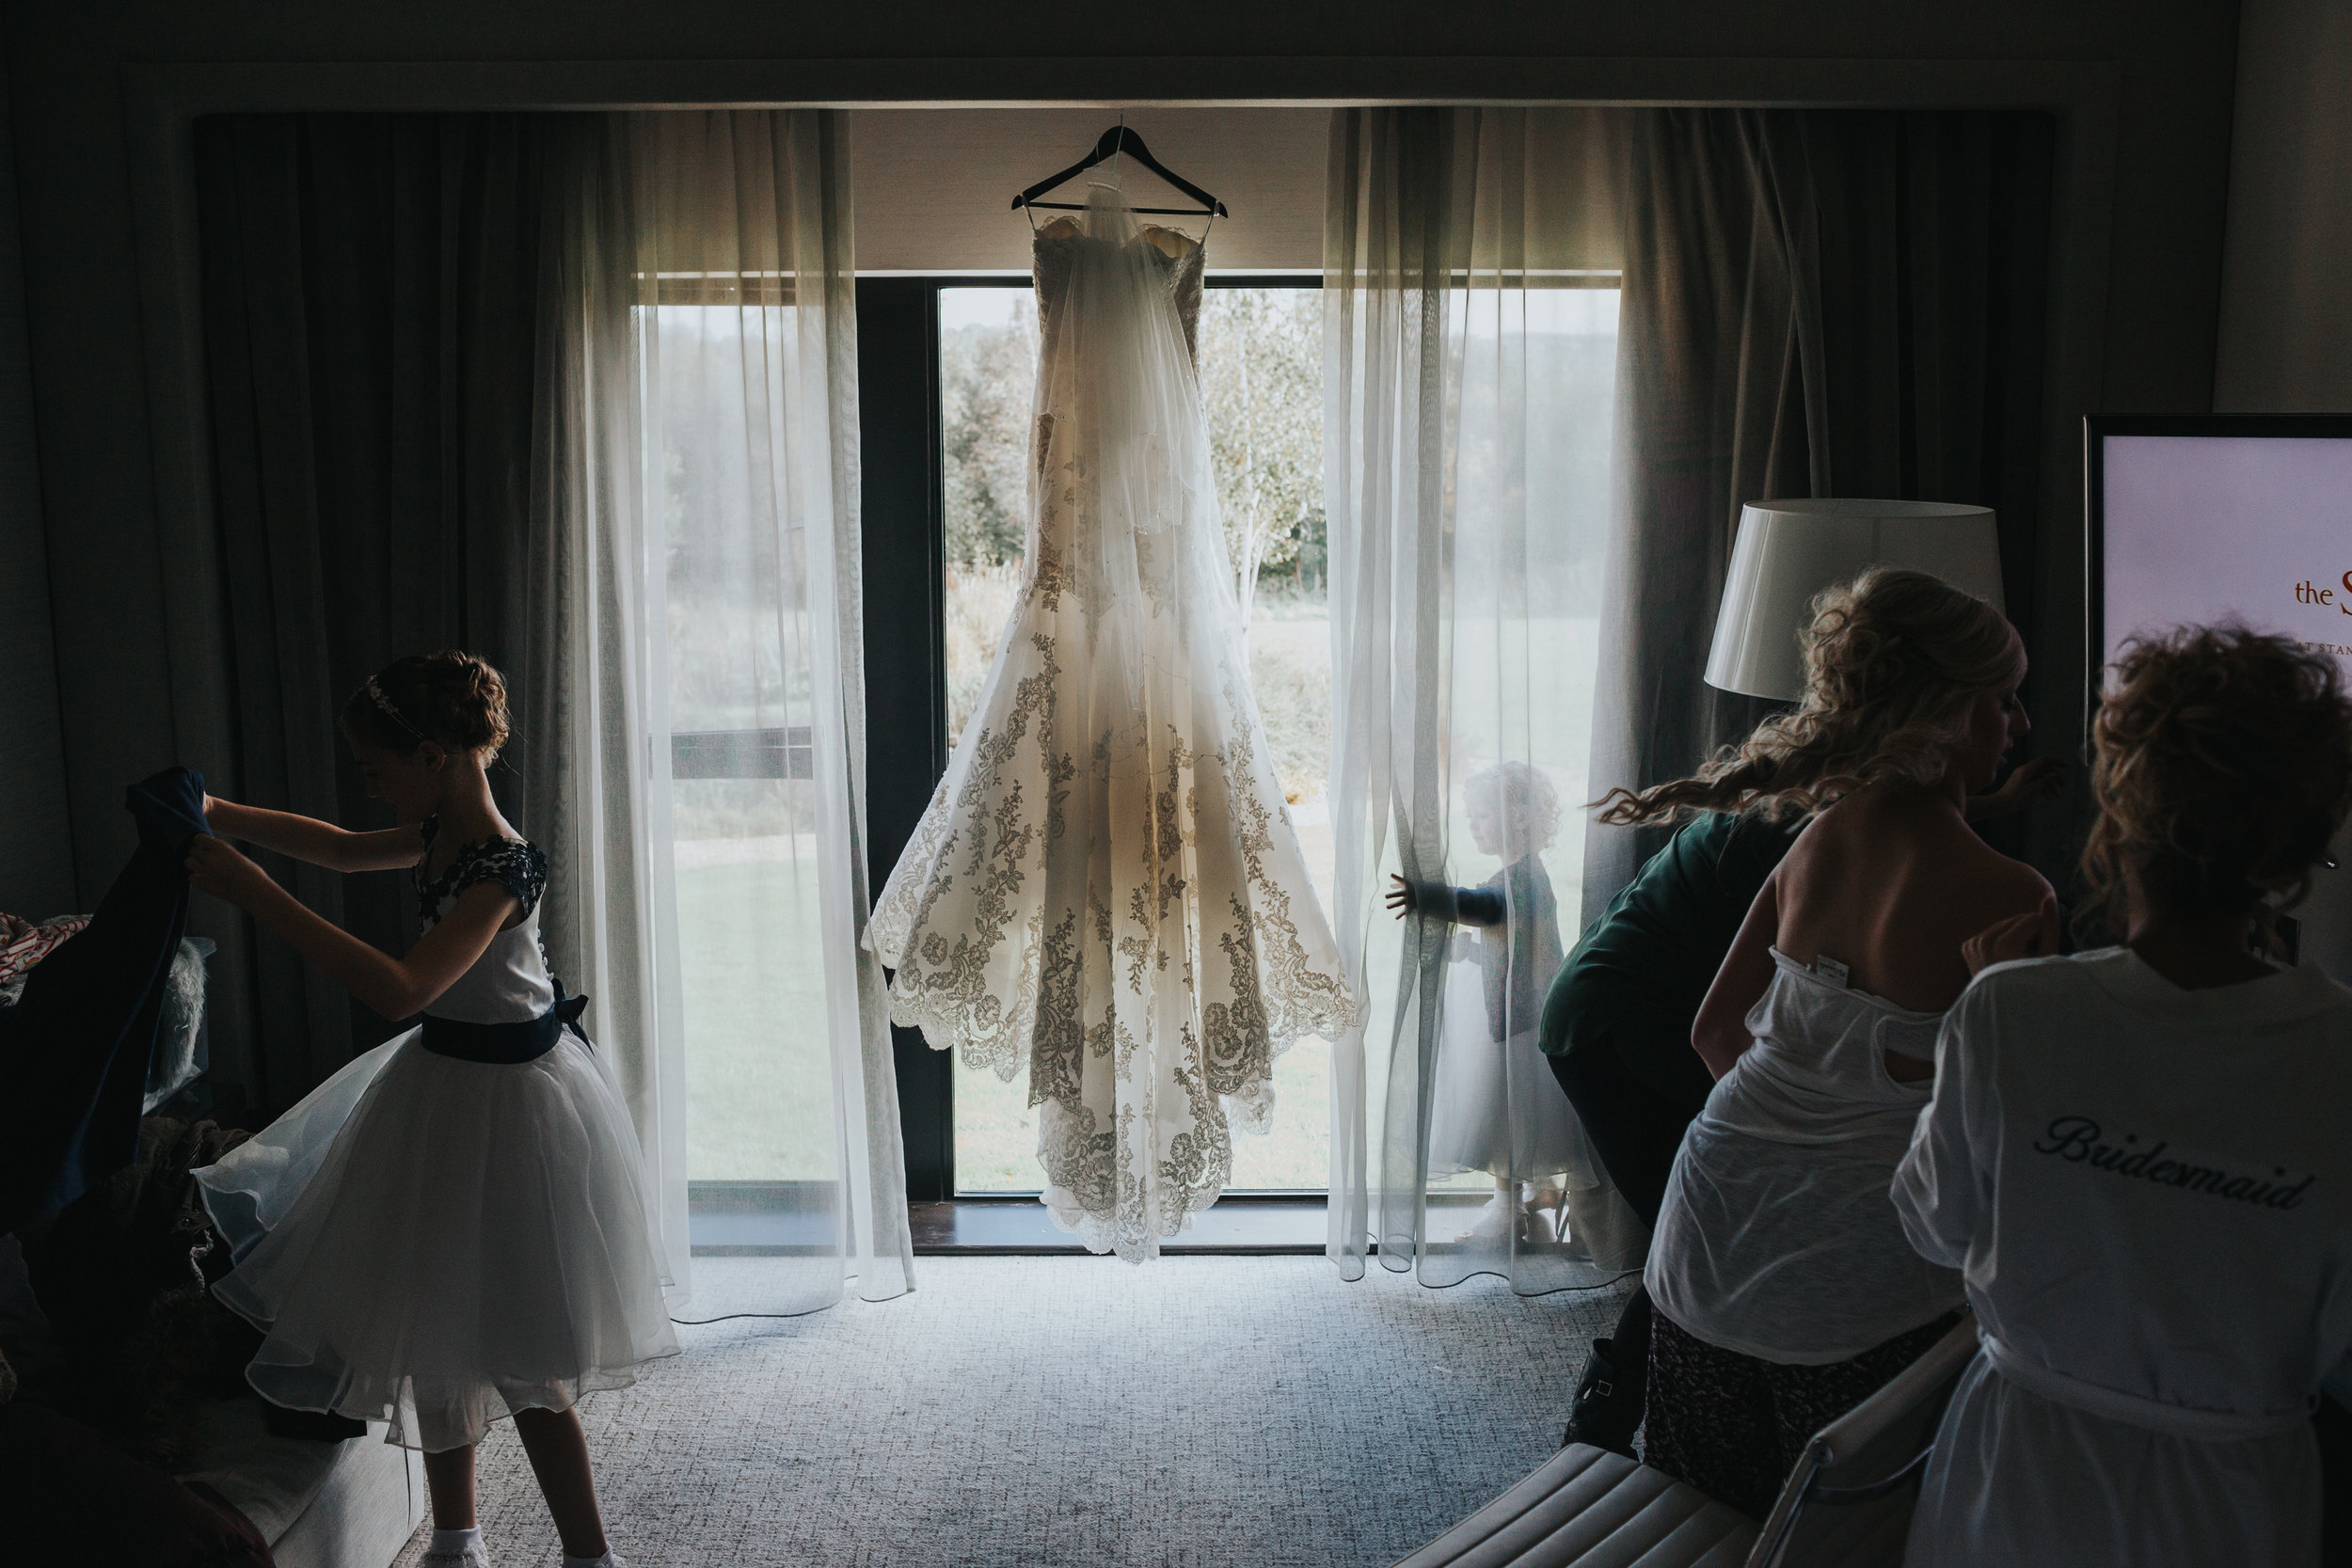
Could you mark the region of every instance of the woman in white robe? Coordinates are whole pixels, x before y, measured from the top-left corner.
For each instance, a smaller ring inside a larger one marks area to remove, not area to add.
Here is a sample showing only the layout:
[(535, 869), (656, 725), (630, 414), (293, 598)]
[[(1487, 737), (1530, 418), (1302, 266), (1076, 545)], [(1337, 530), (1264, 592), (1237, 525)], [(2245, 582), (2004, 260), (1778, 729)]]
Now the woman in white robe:
[(2181, 632), (2126, 656), (2094, 728), (2099, 817), (2084, 858), (2087, 879), (2111, 904), (2124, 946), (2017, 963), (2036, 917), (1997, 925), (1967, 945), (1978, 976), (1947, 1018), (1938, 1044), (1934, 1095), (1892, 1189), (1907, 1236), (1928, 1261), (1962, 1269), (1983, 1342), (1947, 1410), (1924, 1480), (1906, 1560), (1910, 1565), (2312, 1565), (2319, 1561), (2321, 1477), (2310, 1416), (2323, 1383), (2344, 1372), (2352, 1351), (2352, 1148), (2343, 1125), (2352, 1096), (2352, 993), (2312, 967), (2279, 967), (2255, 954), (2275, 896), (2300, 894), (2352, 802), (2352, 711), (2333, 659), (2283, 640), (2233, 630)]

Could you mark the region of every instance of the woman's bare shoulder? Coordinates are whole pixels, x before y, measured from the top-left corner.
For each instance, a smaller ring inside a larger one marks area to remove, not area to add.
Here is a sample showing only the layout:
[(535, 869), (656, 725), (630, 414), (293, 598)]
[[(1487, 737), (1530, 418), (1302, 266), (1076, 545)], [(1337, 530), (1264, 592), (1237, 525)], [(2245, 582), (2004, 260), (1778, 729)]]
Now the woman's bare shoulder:
[(1796, 838), (1783, 865), (1799, 874), (1810, 867), (1838, 869), (1863, 863), (1883, 863), (1933, 846), (1943, 826), (1933, 809), (1923, 809), (1918, 799), (1866, 789), (1842, 798), (1818, 814)]
[(1963, 822), (1936, 833), (1931, 846), (1909, 865), (1904, 900), (1926, 927), (1939, 929), (1957, 942), (1963, 941), (2001, 920), (2039, 910), (2054, 894), (2049, 882), (2032, 866), (1997, 850)]
[(1961, 952), (1966, 940), (2005, 917), (2036, 910), (2048, 892), (2038, 873), (1985, 845), (1947, 803), (1938, 812), (1906, 809), (1904, 802), (1884, 802), (1835, 816), (1826, 812), (1809, 830), (1810, 854), (1802, 838), (1782, 868), (1781, 948), (1801, 961), (1826, 952), (1848, 963), (1852, 985), (1916, 1011), (1941, 1011), (1958, 995), (1969, 977)]
[(1783, 865), (1784, 884), (1825, 881), (1841, 887), (1867, 884), (1897, 899), (1914, 896), (1950, 906), (1951, 917), (1962, 923), (1985, 915), (1970, 933), (1995, 919), (2036, 908), (2052, 891), (2038, 870), (1988, 846), (1949, 805), (1895, 793), (1861, 792), (1829, 807), (1801, 834)]

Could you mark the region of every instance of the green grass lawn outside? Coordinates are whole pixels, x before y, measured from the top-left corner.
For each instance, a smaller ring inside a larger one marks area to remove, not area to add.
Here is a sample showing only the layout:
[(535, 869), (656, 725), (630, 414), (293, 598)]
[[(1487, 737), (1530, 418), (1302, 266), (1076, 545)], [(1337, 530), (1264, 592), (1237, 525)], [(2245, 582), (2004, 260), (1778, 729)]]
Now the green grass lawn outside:
[(793, 857), (794, 839), (690, 840), (695, 859), (735, 852), (742, 858), (680, 866), (676, 874), (680, 960), (685, 1004), (690, 1179), (701, 1180), (831, 1180), (838, 1175), (826, 1023), (826, 988), (818, 943), (814, 856)]
[[(677, 875), (681, 964), (685, 992), (691, 1178), (700, 1180), (825, 1180), (836, 1175), (825, 1020), (826, 997), (817, 942), (815, 868), (783, 857), (771, 839), (700, 842), (705, 856), (737, 847), (743, 859), (680, 867)], [(1269, 1135), (1236, 1139), (1236, 1187), (1322, 1189), (1327, 1179), (1328, 1046), (1311, 1039), (1300, 1042), (1277, 1064), (1277, 1109)], [(1009, 1085), (958, 1062), (954, 1071), (959, 1186), (967, 1191), (1025, 1192), (1040, 1187), (1035, 1115), (1027, 1106), (1025, 1076)]]

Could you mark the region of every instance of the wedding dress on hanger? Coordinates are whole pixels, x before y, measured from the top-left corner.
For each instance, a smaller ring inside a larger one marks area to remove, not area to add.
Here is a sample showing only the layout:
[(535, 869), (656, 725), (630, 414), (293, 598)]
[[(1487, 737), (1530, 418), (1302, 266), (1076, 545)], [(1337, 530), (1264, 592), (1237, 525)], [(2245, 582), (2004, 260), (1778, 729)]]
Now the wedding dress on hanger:
[(1097, 183), (1082, 218), (1049, 223), (1034, 240), (1041, 335), (1031, 443), (1030, 517), (1021, 591), (980, 697), (923, 819), (878, 899), (868, 940), (892, 968), (892, 1019), (1009, 1081), (1026, 1067), (1051, 1217), (1091, 1248), (1140, 1262), (1217, 1197), (1232, 1169), (1230, 1129), (1266, 1130), (1274, 1059), (1300, 1036), (1337, 1034), (1355, 1019), (1338, 951), (1305, 869), (1255, 707), (1223, 544), (1195, 355), (1204, 247), (1171, 230), (1136, 227), (1117, 187)]

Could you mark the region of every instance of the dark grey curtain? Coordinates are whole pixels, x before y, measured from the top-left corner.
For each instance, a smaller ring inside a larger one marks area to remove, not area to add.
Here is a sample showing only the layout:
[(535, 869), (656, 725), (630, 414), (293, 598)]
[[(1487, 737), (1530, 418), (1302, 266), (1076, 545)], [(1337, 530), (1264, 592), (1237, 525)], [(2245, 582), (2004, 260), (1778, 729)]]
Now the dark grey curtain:
[[(1761, 721), (1769, 705), (1709, 689), (1701, 678), (1741, 504), (1761, 498), (1841, 495), (1980, 503), (1998, 511), (2008, 611), (2031, 648), (2036, 640), (2041, 400), (2055, 125), (2047, 115), (2012, 112), (1751, 111), (1630, 110), (1619, 349), (1617, 485), (1596, 704), (1592, 792), (1683, 775)], [(1595, 826), (1588, 831), (1583, 911), (1596, 917), (1663, 835)]]
[[(231, 625), (238, 776), (215, 786), (248, 802), (358, 826), (389, 825), (387, 809), (370, 800), (334, 725), (341, 700), (376, 668), (404, 654), (464, 645), (503, 669), (519, 713), (534, 674), (524, 631), (537, 308), (542, 290), (542, 167), (556, 117), (491, 115), (235, 116), (196, 123), (204, 317), (215, 453), (216, 508)], [(250, 1077), (264, 1105), (284, 1106), (389, 1029), (277, 942), (257, 942)], [(369, 942), (401, 952), (415, 934), (413, 895), (404, 875), (347, 877), (268, 856), (271, 870), (312, 908)], [(507, 775), (499, 775), (502, 807), (516, 811)]]

